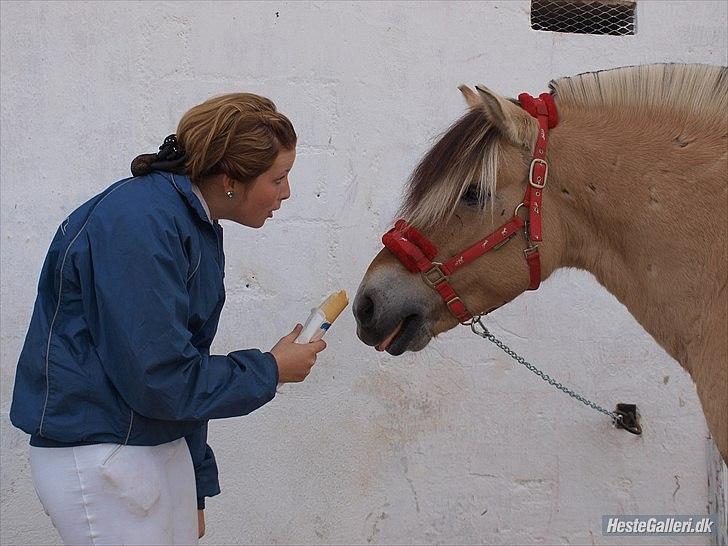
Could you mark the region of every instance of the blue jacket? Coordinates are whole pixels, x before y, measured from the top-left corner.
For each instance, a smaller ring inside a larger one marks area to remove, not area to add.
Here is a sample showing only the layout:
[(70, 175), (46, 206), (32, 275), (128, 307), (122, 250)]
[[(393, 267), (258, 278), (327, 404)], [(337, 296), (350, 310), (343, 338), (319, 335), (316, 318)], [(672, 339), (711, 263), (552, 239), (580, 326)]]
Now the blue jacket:
[(225, 356), (208, 354), (225, 300), (222, 229), (217, 222), (211, 223), (186, 176), (155, 172), (150, 175), (121, 180), (78, 208), (62, 222), (51, 244), (41, 272), (34, 310), (17, 369), (10, 416), (13, 424), (31, 435), (31, 444), (47, 447), (104, 443), (155, 445), (186, 437), (195, 467), (198, 499), (220, 493), (214, 456), (206, 442), (208, 420), (248, 414), (274, 398), (279, 371), (272, 355), (255, 349), (236, 351)]

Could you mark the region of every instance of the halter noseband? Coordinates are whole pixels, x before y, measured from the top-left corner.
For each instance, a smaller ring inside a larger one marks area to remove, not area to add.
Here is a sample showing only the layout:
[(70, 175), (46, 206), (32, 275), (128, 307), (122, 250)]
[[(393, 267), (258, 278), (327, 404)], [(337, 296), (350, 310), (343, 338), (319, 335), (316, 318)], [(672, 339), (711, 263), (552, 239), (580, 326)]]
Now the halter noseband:
[[(462, 323), (468, 322), (473, 316), (449, 283), (449, 278), (455, 271), (486, 253), (499, 248), (509, 241), (522, 227), (528, 244), (524, 252), (530, 275), (529, 291), (538, 289), (541, 279), (541, 267), (538, 245), (542, 240), (542, 192), (548, 179), (548, 165), (546, 158), (548, 130), (556, 126), (558, 119), (555, 104), (550, 94), (542, 93), (537, 99), (523, 92), (518, 98), (522, 108), (538, 120), (539, 129), (532, 160), (529, 168), (528, 183), (523, 200), (516, 208), (513, 217), (493, 232), (443, 263), (433, 261), (438, 248), (418, 230), (401, 219), (382, 238), (384, 246), (393, 253), (409, 271), (421, 274), (424, 282), (438, 292), (453, 315)], [(528, 208), (528, 221), (524, 220), (519, 214), (520, 207)]]

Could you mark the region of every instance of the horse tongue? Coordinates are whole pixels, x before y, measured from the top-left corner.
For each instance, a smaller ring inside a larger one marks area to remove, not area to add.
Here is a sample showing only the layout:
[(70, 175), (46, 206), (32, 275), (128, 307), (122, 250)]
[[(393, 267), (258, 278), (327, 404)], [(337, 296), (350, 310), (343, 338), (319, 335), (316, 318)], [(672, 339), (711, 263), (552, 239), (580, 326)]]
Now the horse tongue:
[(400, 322), (391, 334), (384, 340), (375, 346), (377, 351), (381, 352), (386, 350), (392, 342), (399, 332), (402, 326), (403, 322)]

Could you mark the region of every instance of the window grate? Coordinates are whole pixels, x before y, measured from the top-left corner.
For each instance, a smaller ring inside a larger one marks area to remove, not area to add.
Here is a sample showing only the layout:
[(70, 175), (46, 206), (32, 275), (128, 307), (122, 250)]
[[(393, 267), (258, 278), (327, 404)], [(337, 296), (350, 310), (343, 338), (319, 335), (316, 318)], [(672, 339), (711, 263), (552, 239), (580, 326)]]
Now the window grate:
[(531, 0), (531, 28), (537, 30), (570, 33), (606, 35), (635, 35), (635, 10), (636, 0)]

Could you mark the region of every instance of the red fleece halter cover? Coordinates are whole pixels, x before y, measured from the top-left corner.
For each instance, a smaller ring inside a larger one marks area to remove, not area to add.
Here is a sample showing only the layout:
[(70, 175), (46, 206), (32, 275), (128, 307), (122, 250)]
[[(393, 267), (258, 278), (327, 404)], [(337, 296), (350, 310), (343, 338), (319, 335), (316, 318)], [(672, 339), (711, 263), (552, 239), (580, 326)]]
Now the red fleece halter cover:
[(437, 252), (436, 246), (416, 229), (408, 225), (405, 221), (400, 219), (395, 224), (394, 228), (384, 234), (382, 240), (386, 248), (388, 248), (409, 271), (414, 272), (420, 272), (429, 270), (432, 266), (432, 262)]

